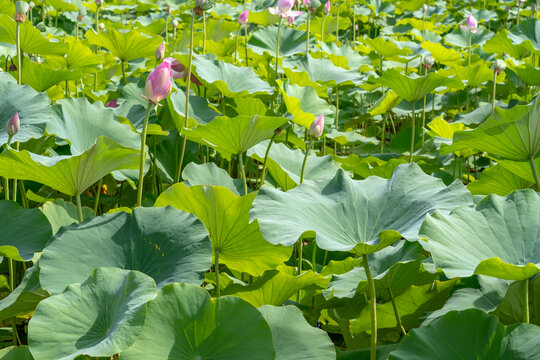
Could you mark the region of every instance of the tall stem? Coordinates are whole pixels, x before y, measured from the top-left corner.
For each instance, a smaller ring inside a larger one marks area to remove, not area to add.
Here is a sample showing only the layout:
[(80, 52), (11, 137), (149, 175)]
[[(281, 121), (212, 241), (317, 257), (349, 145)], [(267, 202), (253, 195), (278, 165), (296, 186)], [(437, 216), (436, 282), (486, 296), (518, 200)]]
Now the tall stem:
[[(424, 132), (426, 120), (426, 110), (425, 112), (426, 104), (426, 96), (424, 96), (423, 99), (422, 118), (422, 126), (421, 145), (422, 152), (424, 148), (424, 142), (425, 136)], [(424, 75), (426, 78), (427, 74), (427, 67), (424, 67)]]
[(339, 33), (339, 21), (340, 17), (339, 14), (339, 10), (341, 2), (341, 0), (339, 0), (337, 6), (337, 11), (336, 15), (337, 19), (336, 24), (336, 45), (339, 45), (339, 39), (338, 41)]
[(148, 101), (147, 109), (144, 120), (143, 125), (141, 137), (141, 152), (140, 161), (139, 176), (139, 180), (137, 190), (137, 206), (141, 207), (142, 203), (143, 188), (144, 176), (144, 166), (146, 158), (146, 153), (145, 149), (146, 145), (146, 141), (147, 129), (149, 117), (152, 107), (152, 102)]
[(97, 188), (95, 201), (94, 206), (94, 211), (96, 215), (97, 215), (100, 198), (101, 189), (103, 180), (103, 178), (101, 178), (98, 183)]
[(266, 167), (267, 161), (269, 154), (270, 149), (273, 143), (276, 136), (275, 132), (274, 134), (271, 138), (266, 150), (265, 155), (263, 162), (262, 174), (261, 177), (259, 189), (263, 185), (265, 180), (266, 174)]
[(492, 101), (492, 108), (491, 112), (493, 113), (495, 108), (496, 92), (496, 84), (497, 74), (494, 70), (493, 82), (493, 86)]
[(121, 62), (121, 67), (123, 79), (124, 85), (127, 85), (127, 81), (125, 71), (125, 63), (122, 59)]
[[(191, 22), (190, 27), (190, 50), (188, 64), (188, 68), (186, 92), (186, 98), (185, 115), (183, 129), (185, 130), (187, 127), (188, 118), (189, 110), (189, 99), (191, 83), (192, 61), (193, 57), (194, 37), (193, 33), (195, 12), (192, 12)], [(185, 151), (187, 140), (187, 136), (188, 135), (184, 134), (180, 156), (179, 163), (175, 177), (175, 183), (179, 182)]]
[(219, 298), (220, 296), (220, 291), (219, 264), (219, 248), (215, 248), (214, 252), (215, 254), (214, 266), (215, 270), (216, 280), (216, 297)]
[(241, 27), (241, 25), (240, 24), (236, 33), (235, 40), (235, 49), (234, 58), (234, 62), (237, 63), (238, 57), (238, 42), (239, 34)]
[(306, 55), (310, 54), (309, 53), (310, 37), (310, 24), (311, 20), (310, 16), (311, 12), (309, 9), (307, 12), (307, 31), (306, 48)]
[(247, 182), (245, 170), (244, 166), (242, 153), (241, 152), (238, 156), (239, 165), (243, 182), (244, 190), (244, 195), (247, 195), (248, 193)]
[(402, 331), (403, 335), (405, 335), (407, 334), (405, 329), (402, 324), (401, 321), (399, 314), (392, 291), (390, 287), (388, 287), (388, 289), (391, 301), (393, 308), (396, 321), (400, 330)]
[(526, 279), (521, 281), (521, 286), (522, 304), (523, 322), (528, 323), (529, 323), (529, 278)]
[(246, 65), (247, 67), (249, 63), (248, 56), (248, 52), (247, 48), (248, 42), (248, 28), (247, 24), (245, 24), (244, 31), (245, 49), (245, 57)]
[(388, 116), (388, 112), (385, 117), (382, 130), (381, 143), (381, 148), (380, 152), (382, 153), (384, 152), (385, 134), (387, 122)]
[(376, 304), (376, 298), (375, 285), (371, 273), (369, 265), (368, 258), (367, 254), (363, 254), (362, 257), (365, 271), (370, 291), (370, 296), (371, 318), (371, 345), (370, 360), (376, 360), (377, 329)]
[(410, 150), (409, 163), (412, 163), (414, 147), (415, 135), (415, 101), (412, 101), (412, 124), (411, 141)]
[(282, 19), (280, 15), (280, 17), (278, 25), (277, 44), (276, 49), (276, 54), (275, 58), (276, 64), (275, 62), (275, 67), (276, 81), (278, 78), (278, 68), (279, 58), (280, 40), (280, 35)]
[(534, 179), (535, 179), (536, 186), (536, 190), (539, 191), (540, 191), (540, 179), (537, 171), (535, 162), (534, 157), (532, 154), (529, 158), (530, 162), (530, 164)]
[(321, 32), (321, 42), (325, 43), (324, 42), (325, 25), (326, 16), (325, 13), (323, 16)]
[[(9, 282), (10, 288), (12, 292), (15, 290), (15, 271), (16, 271), (14, 262), (12, 258), (8, 258), (9, 274)], [(16, 317), (12, 318), (12, 344), (17, 347), (17, 334), (16, 321)]]
[(472, 33), (469, 29), (469, 44), (468, 61), (468, 62), (469, 67), (471, 63), (472, 47)]
[(18, 62), (17, 69), (18, 74), (17, 81), (18, 85), (22, 84), (22, 58), (21, 54), (20, 37), (20, 22), (17, 21), (16, 26), (16, 39), (17, 59), (17, 64)]
[(306, 151), (302, 166), (300, 179), (300, 183), (303, 183), (304, 177), (305, 169), (307, 162), (307, 158), (308, 160), (309, 153), (313, 145), (314, 139), (315, 138), (311, 137), (309, 143), (308, 147), (306, 150)]
[(76, 202), (78, 214), (78, 217), (79, 223), (83, 222), (84, 218), (83, 220), (82, 206), (81, 202), (80, 193), (77, 193), (76, 196)]
[[(339, 85), (340, 84), (336, 85), (336, 104), (335, 119), (334, 123), (336, 131), (338, 131), (339, 123), (339, 104), (340, 100), (339, 95)], [(337, 154), (337, 141), (334, 141), (334, 154)]]
[(205, 54), (206, 40), (206, 12), (203, 12), (202, 16), (203, 24), (203, 41), (202, 50), (202, 54)]

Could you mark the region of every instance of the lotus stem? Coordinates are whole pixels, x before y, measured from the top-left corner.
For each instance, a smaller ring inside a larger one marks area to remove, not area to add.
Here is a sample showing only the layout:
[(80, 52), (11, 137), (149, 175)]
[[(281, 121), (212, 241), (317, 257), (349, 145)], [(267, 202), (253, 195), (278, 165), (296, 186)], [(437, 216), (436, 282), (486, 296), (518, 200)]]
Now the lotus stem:
[(321, 36), (321, 42), (325, 43), (324, 42), (324, 38), (325, 26), (326, 15), (323, 15), (322, 25)]
[(241, 152), (238, 156), (238, 160), (241, 174), (243, 182), (244, 191), (244, 195), (247, 195), (248, 193), (247, 182), (245, 168), (244, 166), (242, 153)]
[[(12, 293), (15, 289), (15, 274), (16, 270), (14, 262), (12, 258), (8, 258), (9, 274), (9, 285)], [(17, 334), (16, 321), (16, 317), (12, 317), (12, 342), (13, 346), (17, 346)]]
[(166, 19), (165, 35), (165, 40), (167, 44), (168, 42), (169, 34), (168, 30), (169, 18), (167, 15), (165, 21)]
[(206, 12), (203, 12), (202, 16), (203, 24), (203, 41), (202, 50), (202, 54), (205, 54), (206, 40)]
[(532, 154), (529, 158), (531, 168), (536, 185), (536, 190), (539, 191), (540, 191), (540, 179), (537, 171), (535, 162), (534, 157)]
[(472, 49), (472, 33), (469, 29), (469, 38), (468, 40), (469, 44), (468, 61), (468, 62), (469, 67), (471, 63)]
[(79, 22), (77, 19), (76, 28), (76, 41), (79, 41)]
[(216, 297), (219, 298), (220, 296), (220, 278), (219, 271), (219, 254), (220, 250), (219, 248), (215, 248), (214, 252), (215, 256), (214, 264), (216, 279)]
[(248, 56), (248, 52), (247, 48), (248, 40), (248, 27), (246, 23), (245, 26), (244, 30), (245, 48), (245, 57), (246, 65), (247, 67), (249, 63)]
[(402, 332), (404, 336), (408, 334), (407, 333), (401, 322), (401, 320), (399, 314), (391, 288), (389, 285), (388, 289), (390, 297), (394, 312), (398, 327)]
[(411, 139), (410, 152), (409, 159), (409, 163), (412, 163), (414, 147), (415, 135), (415, 101), (412, 101), (412, 126)]
[(376, 304), (376, 296), (374, 280), (373, 280), (370, 269), (367, 254), (362, 254), (363, 263), (369, 287), (370, 291), (371, 320), (371, 343), (370, 360), (376, 360), (377, 329)]
[[(336, 104), (335, 119), (334, 123), (336, 131), (340, 130), (339, 129), (339, 106), (340, 102), (339, 93), (339, 83), (336, 87)], [(334, 154), (337, 154), (337, 141), (334, 141)]]
[[(13, 181), (13, 193), (12, 198), (14, 202), (17, 202), (17, 197), (18, 183), (16, 178), (14, 178)], [(19, 150), (19, 142), (15, 142), (15, 147), (18, 152)]]
[(305, 155), (302, 166), (300, 180), (300, 184), (303, 183), (304, 177), (305, 169), (307, 162), (307, 158), (308, 160), (309, 153), (313, 145), (314, 139), (315, 138), (311, 137), (309, 143), (308, 147), (307, 147)]
[(235, 63), (237, 63), (238, 57), (238, 43), (239, 33), (241, 29), (241, 25), (240, 24), (236, 33), (235, 40), (235, 46), (234, 59)]
[(340, 18), (339, 13), (339, 9), (341, 4), (341, 0), (339, 0), (337, 6), (337, 11), (336, 15), (337, 19), (336, 24), (336, 45), (339, 46), (339, 20)]
[(95, 201), (94, 206), (94, 211), (97, 216), (98, 213), (98, 209), (100, 198), (101, 189), (103, 180), (103, 178), (101, 178), (98, 183), (97, 188)]
[(523, 322), (525, 323), (529, 323), (530, 319), (529, 318), (529, 278), (526, 279), (521, 281), (521, 288), (522, 304)]
[(81, 202), (80, 193), (77, 193), (76, 196), (76, 202), (78, 214), (78, 217), (79, 223), (83, 222), (84, 218), (83, 220), (82, 206)]
[[(186, 92), (186, 98), (185, 115), (183, 129), (185, 130), (187, 127), (189, 108), (189, 97), (191, 84), (192, 62), (193, 57), (194, 37), (193, 33), (195, 12), (192, 12), (191, 22), (190, 27), (190, 50), (188, 64), (188, 68)], [(180, 156), (178, 168), (175, 175), (175, 183), (179, 182), (185, 151), (187, 140), (187, 135), (184, 135), (183, 140)]]
[(316, 270), (315, 266), (316, 264), (316, 260), (317, 246), (316, 241), (317, 240), (313, 239), (312, 244), (313, 244), (312, 257), (312, 269), (316, 274)]
[(264, 183), (266, 175), (266, 171), (267, 167), (266, 167), (270, 149), (273, 143), (276, 136), (275, 132), (271, 138), (266, 150), (265, 155), (263, 162), (262, 174), (261, 176), (259, 189)]
[(306, 47), (306, 55), (310, 54), (309, 53), (310, 37), (310, 25), (311, 19), (310, 15), (311, 13), (308, 9), (307, 14), (307, 29), (306, 34), (307, 32)]
[(491, 112), (493, 113), (495, 108), (496, 92), (496, 84), (497, 74), (494, 70), (493, 82), (493, 86), (492, 101), (492, 108)]
[(124, 85), (127, 85), (127, 82), (125, 70), (125, 61), (123, 60), (121, 60), (121, 66), (122, 74)]
[(24, 181), (22, 180), (18, 180), (20, 181), (20, 185), (19, 190), (21, 193), (21, 199), (24, 210), (29, 208), (28, 204), (28, 200), (26, 196), (25, 186), (24, 185)]
[(380, 152), (383, 153), (384, 151), (385, 136), (386, 124), (387, 126), (388, 113), (387, 113), (383, 123), (382, 133), (381, 140), (381, 148)]
[(20, 24), (21, 24), (18, 20), (16, 23), (16, 41), (17, 59), (17, 63), (18, 63), (17, 67), (17, 71), (18, 75), (17, 78), (17, 82), (20, 86), (22, 83), (22, 58), (21, 53), (20, 32)]
[[(426, 110), (425, 112), (426, 106), (426, 96), (424, 96), (423, 99), (422, 118), (422, 129), (421, 142), (421, 146), (422, 152), (424, 149), (424, 142), (425, 136), (424, 132), (426, 120)], [(427, 67), (424, 67), (424, 76), (427, 77)]]
[(278, 25), (277, 43), (276, 50), (276, 54), (275, 58), (276, 62), (275, 66), (276, 80), (278, 79), (278, 68), (279, 58), (280, 40), (280, 35), (282, 20), (282, 18), (280, 17)]
[(137, 190), (137, 206), (142, 206), (143, 185), (144, 179), (144, 166), (146, 158), (146, 154), (145, 150), (146, 144), (146, 139), (148, 122), (150, 114), (152, 107), (152, 103), (149, 101), (143, 124), (142, 132), (141, 137), (141, 151), (139, 173), (139, 180)]

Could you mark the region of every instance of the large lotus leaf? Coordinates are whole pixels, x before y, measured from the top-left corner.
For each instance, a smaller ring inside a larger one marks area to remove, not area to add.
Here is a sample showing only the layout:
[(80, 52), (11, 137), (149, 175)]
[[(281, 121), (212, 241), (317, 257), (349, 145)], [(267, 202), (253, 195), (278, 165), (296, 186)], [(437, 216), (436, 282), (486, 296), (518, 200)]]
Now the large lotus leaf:
[(182, 176), (187, 186), (202, 185), (224, 186), (238, 196), (242, 195), (244, 191), (243, 186), (243, 181), (239, 179), (235, 179), (231, 178), (227, 171), (219, 167), (214, 163), (197, 164), (193, 162), (188, 163), (182, 171)]
[[(506, 325), (511, 325), (522, 322), (524, 317), (523, 310), (524, 310), (523, 303), (523, 283), (516, 281), (507, 286), (507, 292), (502, 294), (496, 308), (492, 313), (498, 317), (500, 322)], [(527, 294), (529, 305), (529, 323), (539, 325), (540, 323), (540, 301), (538, 301), (540, 294), (540, 277), (537, 276), (530, 279), (528, 283), (528, 294)]]
[(497, 34), (485, 43), (482, 49), (488, 53), (494, 53), (501, 57), (506, 54), (516, 59), (521, 59), (526, 56), (530, 55), (529, 49), (523, 44), (515, 45), (509, 37), (508, 30), (502, 29), (497, 32)]
[(439, 43), (434, 43), (426, 41), (422, 43), (422, 48), (430, 52), (434, 60), (438, 63), (450, 66), (454, 65), (461, 62), (463, 58), (461, 54), (452, 48), (448, 48), (443, 45)]
[(391, 158), (386, 161), (373, 156), (361, 157), (355, 154), (352, 154), (345, 158), (339, 157), (335, 158), (341, 165), (344, 170), (348, 171), (352, 171), (361, 178), (366, 178), (373, 175), (387, 179), (391, 178), (397, 166), (409, 162), (404, 158)]
[(466, 359), (488, 360), (495, 359), (511, 359), (515, 360), (536, 359), (540, 354), (540, 327), (528, 324), (522, 324), (516, 327), (506, 327), (499, 323), (496, 317), (477, 309), (471, 309), (463, 311), (453, 311), (447, 314), (438, 321), (424, 327), (412, 330), (401, 342), (397, 349), (390, 353), (389, 360), (403, 360), (438, 359), (443, 360)]
[(390, 180), (373, 176), (361, 181), (352, 180), (344, 171), (339, 171), (333, 179), (312, 184), (302, 184), (288, 192), (262, 187), (254, 203), (250, 217), (258, 218), (262, 233), (270, 243), (291, 245), (306, 231), (315, 231), (318, 246), (323, 249), (333, 251), (353, 251), (359, 254), (371, 253), (390, 245), (402, 237), (412, 240), (416, 239), (420, 226), (426, 215), (438, 209), (445, 213), (460, 205), (472, 204), (472, 196), (458, 181), (447, 187), (441, 181), (425, 174), (415, 163), (399, 165)]
[[(426, 313), (440, 308), (448, 297), (459, 279), (454, 279), (447, 281), (433, 281), (429, 284), (418, 286), (413, 285), (408, 288), (401, 294), (393, 297), (396, 308), (401, 320), (402, 325), (406, 330), (418, 327), (420, 324), (420, 318)], [(388, 331), (397, 333), (401, 332), (397, 323), (394, 306), (391, 300), (377, 306), (377, 327), (379, 332), (384, 332)], [(371, 313), (369, 305), (362, 308), (359, 316), (350, 322), (350, 329), (351, 333), (357, 336), (361, 334), (371, 334), (371, 325), (370, 323)]]
[(332, 115), (335, 111), (334, 107), (328, 104), (328, 102), (320, 98), (312, 87), (302, 87), (295, 85), (291, 85), (287, 79), (285, 82), (278, 81), (280, 93), (282, 94), (287, 110), (293, 117), (293, 122), (303, 126), (309, 128), (314, 119), (321, 114), (326, 115)]
[(239, 284), (231, 284), (221, 293), (225, 295), (233, 295), (243, 299), (258, 307), (265, 305), (271, 305), (280, 306), (296, 294), (303, 289), (316, 290), (325, 289), (328, 285), (330, 279), (317, 274), (311, 270), (304, 272), (300, 275), (297, 275), (297, 269), (290, 267), (281, 266), (274, 270), (268, 270), (259, 278), (254, 280), (252, 284), (247, 286)]
[(379, 140), (373, 137), (368, 138), (358, 132), (353, 130), (345, 132), (339, 131), (334, 128), (332, 128), (326, 135), (327, 138), (332, 140), (342, 145), (352, 146), (362, 144), (372, 144), (377, 145), (379, 142)]
[(529, 19), (514, 26), (510, 31), (508, 35), (509, 39), (515, 44), (521, 44), (527, 46), (531, 50), (540, 50), (540, 25), (536, 19)]
[[(371, 352), (370, 348), (366, 348), (355, 350), (350, 350), (344, 351), (338, 348), (336, 354), (337, 355), (336, 360), (370, 360)], [(389, 353), (397, 348), (398, 343), (394, 343), (396, 344), (380, 345), (376, 347), (376, 360), (387, 360)]]
[(206, 59), (201, 56), (194, 56), (193, 60), (194, 72), (204, 85), (214, 85), (225, 97), (240, 97), (263, 94), (273, 94), (274, 90), (269, 84), (261, 79), (253, 70), (253, 68), (239, 67), (223, 61)]
[(258, 308), (270, 327), (276, 352), (276, 360), (335, 360), (336, 356), (334, 346), (327, 333), (320, 329), (314, 328), (308, 324), (300, 310), (293, 306), (286, 306), (278, 307), (269, 305), (265, 305)]
[(42, 92), (49, 89), (51, 87), (65, 81), (73, 81), (81, 78), (81, 73), (64, 69), (59, 69), (55, 70), (47, 66), (47, 64), (38, 64), (29, 60), (28, 58), (24, 58), (23, 63), (24, 70), (22, 74), (22, 82), (30, 86), (38, 92)]
[(291, 249), (283, 246), (275, 246), (268, 243), (262, 236), (257, 221), (249, 223), (249, 217), (248, 213), (256, 193), (241, 197), (236, 195), (226, 188), (219, 186), (200, 185), (188, 187), (184, 184), (176, 184), (168, 188), (157, 200), (154, 206), (162, 206), (171, 205), (179, 209), (195, 214), (205, 225), (208, 230), (214, 251), (219, 249), (219, 261), (232, 269), (252, 274), (257, 276), (262, 274), (265, 270), (272, 269), (285, 261), (290, 257)]
[[(473, 195), (488, 195), (492, 193), (503, 196), (510, 194), (513, 190), (525, 189), (529, 188), (534, 184), (516, 175), (501, 165), (496, 165), (486, 169), (482, 172), (477, 180), (468, 184), (467, 187)], [(530, 175), (532, 179), (532, 174), (529, 163), (527, 161), (527, 171)]]
[(146, 323), (142, 333), (133, 346), (122, 353), (120, 358), (124, 360), (141, 360), (145, 359), (162, 360), (204, 359), (213, 360), (275, 360), (275, 352), (270, 329), (260, 312), (250, 304), (239, 298), (227, 296), (214, 299), (202, 288), (187, 284), (171, 284), (158, 291), (158, 296), (149, 303)]
[[(281, 26), (281, 29), (279, 39), (279, 56), (282, 58), (300, 53), (304, 53), (306, 49), (306, 32), (294, 29), (294, 28)], [(265, 53), (270, 55), (271, 57), (275, 57), (276, 53), (278, 27), (266, 27), (254, 32), (251, 36), (248, 42), (248, 48), (261, 55)]]
[(69, 45), (69, 49), (66, 54), (65, 59), (66, 64), (68, 69), (74, 69), (83, 72), (90, 73), (94, 73), (98, 71), (98, 65), (104, 62), (103, 61), (102, 57), (93, 53), (90, 48), (79, 41), (77, 41), (72, 38), (67, 38), (66, 40)]
[(319, 86), (322, 84), (334, 87), (337, 85), (359, 85), (364, 82), (364, 78), (355, 70), (347, 70), (333, 65), (332, 61), (327, 59), (317, 59), (309, 55), (297, 58), (293, 57), (283, 59), (282, 66), (285, 73), (291, 84), (295, 84), (301, 86)]
[(391, 69), (384, 72), (382, 76), (375, 80), (377, 84), (385, 86), (391, 89), (408, 102), (415, 102), (439, 87), (444, 87), (456, 89), (462, 88), (461, 81), (456, 78), (448, 78), (435, 73), (430, 73), (426, 76), (413, 78), (403, 74), (395, 69)]
[(90, 104), (86, 98), (80, 98), (76, 99), (63, 99), (58, 101), (53, 107), (53, 119), (47, 125), (47, 133), (54, 134), (61, 138), (68, 140), (72, 155), (79, 155), (83, 153), (94, 145), (98, 137), (105, 136), (113, 140), (120, 145), (127, 148), (136, 149), (140, 149), (140, 135), (134, 132), (129, 125), (120, 123), (115, 117), (113, 109), (104, 107), (101, 102)]
[[(21, 50), (26, 53), (45, 55), (64, 55), (68, 47), (66, 44), (59, 42), (51, 42), (44, 37), (38, 29), (34, 27), (30, 21), (26, 21), (20, 24), (20, 38)], [(3, 42), (11, 44), (16, 44), (16, 22), (12, 19), (13, 14), (9, 15), (0, 15), (0, 42)]]
[[(57, 200), (47, 202), (42, 206), (41, 210), (47, 218), (52, 228), (52, 235), (56, 234), (61, 227), (70, 225), (79, 222), (78, 217), (78, 210), (75, 204), (67, 202), (62, 199), (55, 199)], [(85, 220), (96, 215), (93, 210), (87, 207), (82, 207), (83, 219)]]
[(27, 270), (20, 284), (7, 296), (0, 301), (0, 320), (4, 320), (12, 318), (16, 316), (21, 316), (26, 315), (34, 311), (38, 303), (49, 296), (49, 293), (41, 288), (39, 281), (39, 267), (37, 264)]
[(530, 105), (519, 105), (507, 110), (496, 108), (493, 114), (477, 128), (475, 130), (455, 132), (452, 145), (445, 147), (441, 150), (442, 155), (454, 151), (466, 149), (481, 151), (510, 160), (527, 160), (536, 154), (540, 149), (540, 121), (537, 120), (540, 116), (540, 100)]
[(336, 66), (348, 69), (358, 69), (363, 66), (370, 68), (372, 67), (372, 58), (369, 56), (361, 56), (358, 51), (352, 48), (351, 45), (345, 44), (338, 46), (335, 42), (330, 43), (319, 43), (320, 48), (313, 49), (310, 53), (313, 57), (319, 58), (328, 57), (332, 62)]
[(33, 258), (34, 252), (42, 250), (47, 242), (52, 233), (51, 226), (43, 213), (37, 209), (33, 209), (25, 210), (17, 203), (10, 201), (0, 200), (0, 230), (0, 256), (11, 258), (20, 261), (29, 261)]
[(9, 137), (7, 133), (6, 126), (9, 120), (15, 112), (19, 112), (20, 126), (19, 132), (13, 136), (12, 141), (17, 141), (24, 142), (34, 138), (39, 138), (43, 136), (47, 122), (51, 119), (50, 101), (46, 94), (40, 94), (30, 87), (26, 85), (17, 85), (12, 77), (6, 73), (0, 73), (0, 145), (6, 144)]
[(384, 58), (389, 58), (396, 57), (402, 55), (408, 55), (412, 53), (412, 50), (408, 48), (401, 48), (396, 45), (392, 40), (386, 40), (380, 36), (374, 39), (367, 37), (361, 40), (361, 42), (368, 46), (369, 50), (374, 51), (380, 56)]
[[(296, 187), (300, 182), (301, 170), (305, 155), (300, 149), (290, 149), (285, 144), (279, 143), (275, 143), (271, 147), (267, 161), (267, 168), (270, 174), (277, 184), (283, 191), (287, 191)], [(317, 156), (313, 155), (308, 157), (306, 164), (304, 178), (304, 182), (308, 183), (319, 180), (328, 179), (334, 177), (339, 168), (330, 155), (324, 156)], [(251, 148), (247, 155), (261, 162), (263, 161), (268, 145), (268, 141), (264, 141)]]
[(33, 360), (33, 358), (29, 350), (28, 346), (22, 346), (20, 347), (10, 347), (0, 350), (0, 359), (5, 360)]
[[(37, 307), (28, 329), (30, 349), (35, 358), (46, 360), (71, 360), (82, 354), (98, 357), (109, 357), (131, 346), (143, 329), (146, 315), (146, 303), (157, 295), (155, 282), (149, 277), (137, 271), (128, 271), (115, 268), (96, 268), (88, 279), (81, 284), (70, 284), (62, 293), (43, 300)], [(51, 331), (51, 324), (54, 324), (54, 331)]]
[(85, 35), (90, 44), (97, 45), (105, 48), (122, 61), (130, 61), (139, 58), (145, 58), (154, 57), (156, 49), (163, 41), (161, 38), (153, 37), (147, 37), (140, 34), (136, 31), (132, 30), (122, 34), (113, 28), (110, 28), (98, 34), (97, 35), (94, 29), (87, 31)]
[[(205, 98), (193, 95), (191, 95), (189, 101), (188, 120), (188, 127), (190, 127), (189, 120), (194, 120), (198, 124), (207, 124), (220, 114), (209, 108), (208, 102)], [(178, 130), (182, 130), (184, 126), (185, 116), (185, 106), (186, 98), (185, 93), (179, 89), (167, 98), (167, 102), (173, 120)]]
[(183, 132), (190, 140), (213, 148), (227, 156), (234, 154), (240, 154), (262, 141), (270, 137), (274, 132), (274, 130), (280, 127), (289, 120), (283, 117), (259, 116), (260, 115), (249, 116), (242, 115), (232, 118), (223, 116), (216, 119), (206, 125), (201, 125), (194, 129)]
[(517, 76), (525, 85), (530, 86), (536, 86), (540, 85), (540, 72), (537, 68), (525, 63), (518, 66), (515, 65), (512, 61), (508, 61), (508, 68), (514, 72)]
[(159, 288), (173, 282), (182, 282), (200, 284), (203, 278), (203, 273), (211, 266), (211, 246), (207, 232), (202, 223), (192, 215), (170, 207), (164, 208), (135, 208), (132, 214), (121, 212), (96, 217), (82, 223), (62, 228), (51, 240), (45, 249), (40, 259), (40, 279), (44, 288), (54, 293), (60, 292), (69, 284), (81, 282), (97, 267), (117, 267), (128, 270), (137, 270), (153, 278)]
[(462, 29), (459, 27), (452, 32), (446, 35), (444, 39), (446, 43), (452, 45), (457, 46), (463, 48), (469, 48), (469, 37), (471, 34), (471, 45), (482, 45), (496, 34), (486, 29), (480, 29), (475, 33), (471, 33), (467, 30)]
[(0, 154), (0, 175), (9, 178), (13, 178), (38, 182), (71, 196), (82, 193), (93, 184), (114, 170), (127, 169), (138, 169), (140, 159), (140, 151), (122, 147), (112, 140), (105, 137), (100, 137), (93, 146), (82, 154), (77, 156), (62, 156), (48, 157), (35, 154), (25, 151), (17, 151), (9, 149)]
[(532, 190), (519, 190), (505, 197), (491, 195), (480, 202), (476, 208), (459, 207), (449, 214), (436, 213), (427, 217), (420, 231), (422, 237), (427, 238), (435, 265), (443, 270), (448, 277), (466, 277), (475, 274), (481, 274), (509, 280), (523, 280), (540, 272), (540, 200), (540, 196)]
[[(459, 79), (463, 81), (466, 86), (470, 87), (474, 87), (493, 79), (493, 71), (486, 63), (481, 62), (472, 64), (470, 66), (466, 66), (454, 65), (449, 71), (452, 75), (456, 75)], [(446, 74), (445, 70), (441, 70), (440, 74), (444, 75)], [(498, 79), (499, 82), (503, 79)]]
[[(526, 161), (517, 161), (509, 160), (497, 159), (499, 165), (503, 167), (509, 171), (527, 181), (527, 182), (534, 183), (535, 181), (533, 174), (531, 170), (531, 166), (530, 161), (524, 160)], [(540, 169), (540, 155), (537, 155), (534, 159), (536, 169)]]
[(400, 96), (390, 89), (384, 93), (379, 99), (374, 102), (372, 107), (369, 110), (369, 114), (373, 116), (380, 115), (384, 114), (391, 110), (398, 105), (401, 100)]

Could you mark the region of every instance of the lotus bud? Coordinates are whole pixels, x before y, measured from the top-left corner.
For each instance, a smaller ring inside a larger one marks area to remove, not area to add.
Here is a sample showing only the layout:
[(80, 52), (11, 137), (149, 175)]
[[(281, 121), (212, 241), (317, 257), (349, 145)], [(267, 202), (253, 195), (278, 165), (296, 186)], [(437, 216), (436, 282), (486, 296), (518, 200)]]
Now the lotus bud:
[(196, 5), (194, 11), (195, 9), (196, 14), (200, 15), (199, 14), (212, 8), (214, 4), (213, 1), (214, 0), (196, 0), (195, 5)]
[(469, 30), (476, 30), (477, 28), (477, 21), (475, 17), (471, 14), (467, 17), (466, 24), (466, 25)]
[(165, 54), (165, 44), (163, 41), (158, 47), (156, 50), (155, 55), (156, 60), (158, 60), (158, 61), (164, 58)]
[(536, 3), (533, 2), (531, 5), (531, 10), (532, 12), (536, 12)]
[(171, 75), (171, 66), (169, 62), (164, 61), (150, 73), (146, 81), (145, 87), (145, 91), (146, 99), (156, 104), (167, 97), (170, 93), (172, 88)]
[(35, 3), (31, 1), (29, 4), (29, 11), (30, 11), (35, 7)]
[(324, 4), (323, 11), (322, 9), (323, 13), (323, 14), (327, 15), (330, 11), (331, 7), (331, 5), (330, 1), (328, 1)]
[(317, 138), (321, 136), (324, 129), (324, 118), (323, 113), (313, 120), (309, 131), (311, 136)]
[(165, 10), (166, 15), (170, 15), (171, 13), (171, 6), (169, 6), (171, 5), (167, 6), (166, 11)]
[(248, 22), (249, 14), (249, 10), (247, 10), (243, 12), (238, 16), (238, 23), (241, 25), (246, 25)]
[(492, 68), (497, 75), (500, 75), (502, 71), (503, 71), (506, 69), (506, 65), (504, 61), (500, 59), (498, 59), (493, 63)]
[(119, 106), (117, 102), (117, 99), (112, 100), (108, 101), (105, 105), (107, 107), (113, 108), (117, 108)]
[(86, 17), (87, 12), (85, 8), (80, 8), (82, 9), (79, 9), (78, 15), (77, 17), (78, 21), (82, 21), (82, 19), (83, 19), (85, 15)]
[(175, 30), (177, 28), (179, 23), (178, 24), (178, 20), (174, 19), (172, 21), (172, 25)]
[(426, 13), (428, 9), (428, 8), (427, 4), (423, 4), (422, 9), (422, 13)]
[(434, 60), (433, 57), (428, 55), (429, 56), (425, 56), (424, 61), (424, 67), (429, 70), (434, 64)]
[(104, 31), (105, 27), (105, 24), (103, 23), (99, 23), (98, 27), (99, 31)]
[(6, 126), (7, 132), (9, 137), (11, 137), (18, 133), (20, 127), (20, 123), (19, 116), (18, 112), (14, 112), (16, 113), (10, 118)]
[(29, 5), (27, 2), (23, 1), (16, 1), (15, 6), (16, 12), (14, 18), (16, 22), (23, 23), (26, 19), (26, 13), (27, 13), (29, 9)]
[(105, 0), (95, 0), (96, 5), (99, 7), (103, 5), (104, 1)]

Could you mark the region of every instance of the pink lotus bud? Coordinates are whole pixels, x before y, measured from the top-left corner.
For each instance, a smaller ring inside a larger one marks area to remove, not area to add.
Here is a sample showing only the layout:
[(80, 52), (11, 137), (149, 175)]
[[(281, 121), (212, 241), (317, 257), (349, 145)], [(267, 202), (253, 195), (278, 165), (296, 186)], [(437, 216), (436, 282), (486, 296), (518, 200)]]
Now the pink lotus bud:
[(321, 136), (324, 129), (324, 118), (323, 113), (313, 120), (309, 131), (311, 136), (317, 138)]
[(113, 108), (117, 108), (119, 106), (117, 102), (117, 99), (112, 100), (108, 101), (105, 105), (107, 107)]
[(172, 88), (171, 75), (171, 66), (168, 62), (164, 61), (156, 68), (150, 73), (146, 81), (145, 88), (146, 99), (156, 104), (167, 97), (170, 93)]
[[(179, 61), (177, 59), (170, 57), (168, 57), (162, 60), (165, 62), (170, 63), (172, 76), (175, 79), (183, 78), (185, 82), (187, 78), (187, 72), (184, 65)], [(191, 82), (198, 86), (202, 85), (202, 84), (198, 78), (192, 73), (190, 79), (191, 77)]]
[(331, 7), (331, 5), (330, 1), (327, 1), (324, 6), (322, 12), (323, 10), (323, 14), (327, 15), (330, 11)]
[(241, 25), (246, 25), (248, 22), (249, 14), (249, 10), (245, 10), (247, 11), (243, 11), (238, 17), (238, 23)]
[(286, 12), (290, 10), (291, 10), (294, 5), (294, 0), (278, 0), (278, 2), (277, 6), (281, 13), (282, 12)]
[(158, 47), (156, 50), (155, 55), (156, 60), (158, 60), (158, 61), (164, 58), (165, 52), (165, 44), (163, 41)]
[(171, 13), (171, 6), (169, 5), (166, 9), (166, 15), (170, 15)]
[(6, 126), (7, 132), (9, 136), (10, 137), (11, 137), (18, 133), (20, 127), (20, 123), (19, 116), (18, 112), (16, 112), (13, 115), (9, 120)]

